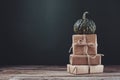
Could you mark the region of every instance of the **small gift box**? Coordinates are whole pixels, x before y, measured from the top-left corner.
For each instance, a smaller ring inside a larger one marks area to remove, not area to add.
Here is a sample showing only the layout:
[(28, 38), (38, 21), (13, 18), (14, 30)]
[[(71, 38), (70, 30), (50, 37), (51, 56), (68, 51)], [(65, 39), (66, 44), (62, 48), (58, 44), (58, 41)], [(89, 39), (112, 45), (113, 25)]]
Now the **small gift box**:
[(72, 38), (73, 43), (72, 41), (73, 45), (72, 43), (73, 50), (73, 54), (77, 55), (88, 54), (94, 54), (92, 55), (97, 54), (97, 38), (96, 34), (90, 34), (88, 35), (73, 35)]
[(67, 72), (71, 73), (72, 74), (78, 74), (76, 75), (81, 74), (95, 73), (102, 73), (104, 69), (104, 65), (89, 65), (91, 66), (87, 65), (75, 65), (67, 64)]
[(101, 57), (102, 55), (101, 54), (93, 55), (75, 55), (71, 54), (70, 57), (70, 64), (75, 65), (100, 65), (101, 63)]
[(79, 34), (77, 35), (73, 35), (72, 37), (72, 41), (73, 43), (77, 43), (79, 41), (83, 43), (85, 42), (90, 43), (95, 43), (96, 45), (97, 41), (97, 35), (95, 34), (85, 34), (81, 35)]
[(87, 65), (75, 65), (67, 64), (67, 72), (68, 72), (72, 74), (85, 74), (89, 73), (88, 68), (89, 70), (89, 66)]

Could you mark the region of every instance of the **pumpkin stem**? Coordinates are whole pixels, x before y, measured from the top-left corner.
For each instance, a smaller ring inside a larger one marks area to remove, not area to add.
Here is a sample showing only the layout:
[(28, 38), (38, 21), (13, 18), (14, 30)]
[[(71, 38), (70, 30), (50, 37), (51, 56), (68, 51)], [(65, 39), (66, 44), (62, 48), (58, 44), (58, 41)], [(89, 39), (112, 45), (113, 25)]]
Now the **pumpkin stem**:
[(82, 19), (86, 19), (86, 14), (88, 14), (87, 10), (86, 12), (83, 13)]

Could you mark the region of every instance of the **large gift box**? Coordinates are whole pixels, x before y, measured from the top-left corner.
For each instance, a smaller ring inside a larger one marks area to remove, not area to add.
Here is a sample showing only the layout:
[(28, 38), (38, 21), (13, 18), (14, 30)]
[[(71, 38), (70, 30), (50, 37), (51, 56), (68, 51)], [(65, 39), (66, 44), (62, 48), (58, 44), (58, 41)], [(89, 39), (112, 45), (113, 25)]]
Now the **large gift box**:
[(88, 54), (92, 55), (90, 54), (94, 55), (97, 54), (97, 38), (96, 34), (91, 34), (87, 35), (73, 35), (72, 38), (72, 42), (73, 40), (72, 44), (73, 50), (73, 54), (78, 55)]
[(75, 55), (71, 54), (70, 57), (70, 64), (75, 65), (90, 65), (88, 64), (93, 65), (100, 65), (101, 63), (101, 57), (102, 55), (101, 54), (93, 55)]

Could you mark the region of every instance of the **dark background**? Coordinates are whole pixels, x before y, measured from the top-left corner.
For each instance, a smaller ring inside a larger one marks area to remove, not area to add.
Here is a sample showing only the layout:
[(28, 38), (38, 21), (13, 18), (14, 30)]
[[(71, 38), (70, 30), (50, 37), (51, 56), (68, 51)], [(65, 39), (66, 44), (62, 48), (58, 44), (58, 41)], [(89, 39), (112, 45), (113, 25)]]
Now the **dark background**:
[(96, 32), (98, 36), (98, 52), (103, 54), (105, 55), (102, 60), (102, 63), (106, 65), (120, 64), (120, 3), (116, 0), (1, 0), (0, 3), (0, 56), (0, 65), (14, 65), (31, 64), (35, 64), (56, 65), (65, 65), (70, 62), (69, 61), (69, 55), (68, 51), (71, 45), (71, 37), (73, 33), (74, 35), (73, 29), (73, 25), (76, 21), (77, 20), (81, 18), (83, 12), (85, 11), (89, 11), (89, 18), (93, 19), (95, 22), (97, 26), (97, 30)]

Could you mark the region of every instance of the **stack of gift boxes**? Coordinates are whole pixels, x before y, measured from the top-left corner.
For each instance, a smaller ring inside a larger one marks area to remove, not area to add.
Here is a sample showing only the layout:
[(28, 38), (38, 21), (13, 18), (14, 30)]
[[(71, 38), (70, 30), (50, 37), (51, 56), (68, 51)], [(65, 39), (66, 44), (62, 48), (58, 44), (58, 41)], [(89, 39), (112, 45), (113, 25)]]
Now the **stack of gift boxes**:
[(78, 35), (73, 35), (72, 38), (72, 54), (70, 54), (69, 58), (70, 64), (67, 64), (67, 72), (74, 74), (80, 74), (95, 73), (99, 73), (103, 72), (104, 68), (104, 65), (101, 64), (101, 56), (103, 56), (102, 54), (98, 54), (97, 51), (97, 35), (95, 34), (82, 34), (84, 35), (76, 34)]

